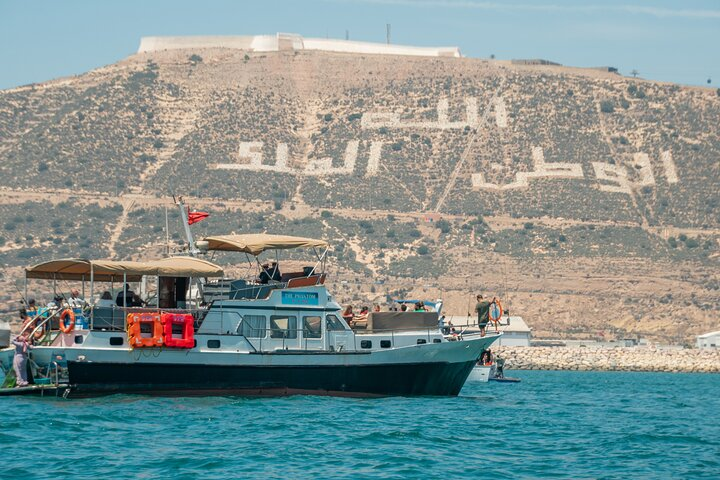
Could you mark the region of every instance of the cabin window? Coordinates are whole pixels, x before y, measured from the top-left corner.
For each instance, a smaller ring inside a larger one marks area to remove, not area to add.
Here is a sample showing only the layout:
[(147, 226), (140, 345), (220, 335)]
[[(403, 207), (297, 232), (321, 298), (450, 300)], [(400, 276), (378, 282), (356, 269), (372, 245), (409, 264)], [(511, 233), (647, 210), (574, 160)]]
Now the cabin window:
[(381, 340), (380, 343), (381, 348), (390, 348), (391, 346), (391, 341), (389, 340)]
[(221, 343), (219, 339), (211, 339), (207, 341), (207, 347), (217, 349), (215, 348), (220, 348)]
[(265, 338), (266, 324), (266, 315), (244, 315), (241, 327), (241, 334), (248, 338)]
[(122, 346), (124, 343), (124, 338), (122, 337), (110, 337), (109, 342), (110, 345), (113, 346)]
[(326, 315), (327, 327), (327, 331), (345, 331), (346, 328), (342, 321), (336, 316), (332, 314)]
[(317, 339), (321, 338), (322, 334), (321, 325), (321, 316), (303, 316), (303, 332), (304, 338), (313, 339)]
[(417, 344), (425, 344), (427, 343), (426, 339), (417, 339)]
[(285, 315), (272, 315), (270, 318), (270, 322), (271, 338), (278, 338), (293, 339), (297, 338), (297, 317)]
[(75, 335), (74, 339), (74, 343), (77, 344), (82, 344), (84, 340), (84, 339), (83, 335)]
[(230, 334), (237, 331), (242, 320), (242, 318), (238, 312), (232, 311), (215, 310), (208, 313), (203, 321), (203, 330), (207, 333)]
[(364, 349), (371, 349), (372, 347), (372, 341), (368, 340), (361, 340), (360, 346)]
[(434, 338), (436, 339), (433, 339), (433, 343), (441, 343), (441, 339), (438, 338)]

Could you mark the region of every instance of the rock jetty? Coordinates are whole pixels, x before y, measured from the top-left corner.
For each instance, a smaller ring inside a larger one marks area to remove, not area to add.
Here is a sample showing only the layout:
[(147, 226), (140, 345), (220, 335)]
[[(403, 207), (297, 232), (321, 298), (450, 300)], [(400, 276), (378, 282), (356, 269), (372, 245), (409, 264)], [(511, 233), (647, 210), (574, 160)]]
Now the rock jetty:
[(518, 347), (504, 346), (495, 348), (495, 353), (505, 359), (507, 369), (526, 370), (577, 370), (659, 372), (693, 372), (720, 373), (720, 350), (644, 347), (589, 348), (585, 347)]

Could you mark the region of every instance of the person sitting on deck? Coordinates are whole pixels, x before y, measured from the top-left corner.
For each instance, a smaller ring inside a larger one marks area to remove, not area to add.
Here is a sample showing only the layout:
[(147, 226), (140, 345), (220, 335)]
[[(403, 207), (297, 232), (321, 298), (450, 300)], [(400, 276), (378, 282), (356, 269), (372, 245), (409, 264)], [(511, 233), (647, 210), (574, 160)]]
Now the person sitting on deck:
[(400, 307), (400, 309), (402, 312), (406, 312), (407, 310), (407, 306), (406, 304), (402, 304)]
[(376, 304), (374, 304), (373, 308), (373, 312), (380, 312), (381, 310), (380, 305)]
[(278, 263), (274, 260), (271, 264), (270, 274), (271, 280), (280, 282), (282, 280), (282, 276), (280, 272)]
[(353, 309), (352, 305), (347, 305), (341, 315), (348, 325), (352, 327), (352, 323), (354, 316)]
[(422, 301), (415, 303), (415, 312), (423, 312), (427, 311)]
[(88, 307), (88, 303), (84, 299), (80, 297), (80, 291), (76, 288), (72, 288), (70, 296), (67, 301), (71, 308), (79, 308), (84, 309)]
[(112, 307), (116, 305), (116, 303), (112, 300), (112, 296), (111, 292), (106, 290), (102, 294), (100, 298), (95, 302), (95, 306), (100, 307)]
[(267, 263), (261, 264), (261, 271), (259, 275), (258, 280), (261, 284), (269, 284), (270, 280), (275, 281), (281, 281), (281, 274), (277, 262), (272, 262), (272, 264)]
[(36, 301), (34, 298), (30, 298), (27, 302), (27, 307), (25, 308), (27, 316), (31, 318), (33, 318), (38, 315), (38, 310), (36, 305)]
[(269, 264), (264, 262), (261, 266), (260, 272), (258, 276), (258, 282), (262, 284), (267, 284), (269, 281), (271, 277), (269, 270)]
[(363, 306), (360, 311), (360, 313), (354, 316), (352, 320), (354, 326), (365, 328), (367, 324), (369, 313), (369, 309), (367, 306)]
[(132, 301), (135, 294), (131, 289), (129, 284), (126, 283), (123, 290), (119, 291), (116, 298), (116, 305), (120, 307), (127, 306), (132, 306)]
[(30, 329), (34, 328), (36, 321), (34, 320), (38, 313), (35, 300), (34, 298), (30, 298), (27, 302), (27, 306), (19, 308), (19, 314), (23, 330), (27, 325), (33, 324), (28, 328)]

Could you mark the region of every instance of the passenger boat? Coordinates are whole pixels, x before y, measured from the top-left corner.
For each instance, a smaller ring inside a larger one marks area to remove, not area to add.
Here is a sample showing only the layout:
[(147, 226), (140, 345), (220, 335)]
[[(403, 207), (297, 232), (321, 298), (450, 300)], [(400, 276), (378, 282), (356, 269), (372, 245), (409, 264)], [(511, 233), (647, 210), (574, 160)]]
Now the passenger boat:
[[(261, 234), (211, 236), (190, 245), (190, 256), (178, 256), (146, 262), (70, 259), (52, 261), (26, 268), (26, 281), (36, 279), (51, 281), (57, 293), (58, 283), (81, 282), (84, 290), (89, 283), (90, 299), (109, 284), (143, 282), (148, 305), (133, 307), (126, 288), (116, 305), (96, 305), (74, 312), (65, 304), (36, 318), (30, 335), (39, 338), (30, 354), (35, 382), (46, 386), (21, 389), (23, 393), (44, 392), (53, 385), (65, 397), (128, 393), (164, 395), (276, 395), (299, 394), (357, 396), (426, 395), (457, 396), (480, 355), (498, 336), (465, 335), (461, 340), (446, 338), (438, 326), (438, 312), (417, 312), (401, 316), (394, 312), (381, 312), (370, 316), (364, 330), (352, 330), (341, 316), (341, 307), (325, 287), (328, 243), (308, 238)], [(314, 263), (295, 272), (283, 272), (276, 281), (262, 275), (261, 257), (284, 250), (301, 248), (314, 251)], [(218, 252), (244, 253), (251, 277), (243, 279), (226, 278), (222, 267), (198, 256), (214, 255)], [(13, 349), (0, 350), (0, 364), (6, 372), (11, 369)]]

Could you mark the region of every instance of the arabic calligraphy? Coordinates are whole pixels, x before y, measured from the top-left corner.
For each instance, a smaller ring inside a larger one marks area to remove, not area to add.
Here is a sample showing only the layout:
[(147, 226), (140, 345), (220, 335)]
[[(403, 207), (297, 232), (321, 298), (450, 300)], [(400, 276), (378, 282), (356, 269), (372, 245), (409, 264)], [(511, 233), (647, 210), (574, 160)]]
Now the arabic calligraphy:
[(529, 172), (517, 172), (515, 175), (515, 180), (509, 184), (501, 185), (486, 182), (483, 173), (474, 173), (471, 177), (472, 187), (478, 189), (491, 189), (501, 191), (529, 187), (529, 179), (546, 178), (583, 178), (582, 165), (578, 164), (559, 162), (546, 163), (544, 159), (544, 153), (542, 147), (533, 147), (532, 152), (534, 170)]
[[(632, 194), (632, 189), (636, 188), (657, 185), (649, 155), (643, 152), (633, 154), (633, 159), (630, 163), (631, 170), (638, 179), (632, 182), (627, 166), (601, 162), (591, 162), (595, 177), (599, 182), (598, 189), (605, 192)], [(484, 173), (472, 173), (471, 182), (474, 189), (485, 189), (499, 191), (504, 191), (529, 187), (530, 179), (552, 178), (581, 179), (585, 177), (581, 164), (558, 162), (545, 163), (543, 149), (535, 146), (532, 151), (533, 165), (533, 170), (528, 172), (517, 172), (514, 179), (511, 183), (500, 185), (486, 181)], [(668, 184), (679, 183), (671, 152), (663, 151), (660, 155)]]
[[(238, 150), (237, 163), (215, 164), (214, 168), (220, 170), (241, 170), (296, 174), (300, 174), (308, 176), (335, 175), (349, 175), (355, 171), (360, 144), (357, 140), (348, 141), (344, 154), (342, 166), (333, 166), (335, 160), (331, 157), (308, 160), (304, 168), (290, 168), (289, 163), (289, 149), (287, 143), (277, 143), (275, 151), (275, 164), (264, 164), (262, 150), (265, 142), (241, 142)], [(379, 170), (383, 142), (379, 141), (370, 142), (367, 167), (365, 176), (370, 177), (376, 175)]]
[[(449, 114), (449, 100), (445, 98), (440, 99), (436, 107), (437, 121), (403, 120), (401, 114), (397, 113), (377, 112), (365, 112), (361, 119), (361, 128), (366, 129), (388, 128), (397, 129), (406, 129), (410, 128), (421, 129), (438, 129), (442, 130), (457, 129), (462, 129), (466, 127), (477, 127), (480, 123), (480, 118), (478, 112), (478, 103), (476, 97), (466, 97), (464, 101), (465, 107), (465, 121), (451, 121)], [(495, 116), (495, 123), (500, 128), (505, 128), (508, 124), (507, 110), (504, 101), (501, 97), (495, 97), (491, 103)]]

